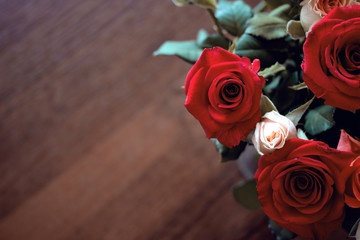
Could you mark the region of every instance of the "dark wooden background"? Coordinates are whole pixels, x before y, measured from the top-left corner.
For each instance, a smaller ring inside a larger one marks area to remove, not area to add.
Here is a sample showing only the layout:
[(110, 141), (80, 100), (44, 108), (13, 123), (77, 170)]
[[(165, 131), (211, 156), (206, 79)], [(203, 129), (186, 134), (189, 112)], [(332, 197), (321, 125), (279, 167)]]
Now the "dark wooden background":
[(199, 124), (183, 107), (185, 96), (181, 88), (190, 65), (175, 57), (153, 57), (152, 53), (166, 40), (183, 40), (194, 39), (199, 28), (212, 29), (210, 19), (205, 10), (192, 6), (177, 8), (169, 1), (100, 0), (95, 1), (51, 0), (0, 0), (0, 236), (1, 240), (144, 239), (248, 239), (253, 240), (274, 239), (267, 227), (267, 219), (261, 211), (249, 211), (236, 204), (231, 195), (231, 186), (243, 178), (234, 163), (220, 164), (218, 154), (213, 145), (205, 136)]

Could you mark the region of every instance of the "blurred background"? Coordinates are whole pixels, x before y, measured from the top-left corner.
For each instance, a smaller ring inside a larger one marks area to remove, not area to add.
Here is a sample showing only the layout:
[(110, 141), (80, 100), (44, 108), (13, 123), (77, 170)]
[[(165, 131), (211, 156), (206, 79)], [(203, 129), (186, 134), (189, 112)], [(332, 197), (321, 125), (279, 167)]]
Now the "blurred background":
[(203, 28), (212, 33), (211, 20), (206, 11), (195, 6), (177, 7), (169, 0), (164, 1), (102, 0), (92, 1), (54, 0), (0, 0), (0, 236), (0, 240), (13, 240), (132, 239), (249, 239), (253, 240), (274, 239), (267, 227), (267, 217), (260, 211), (249, 211), (237, 204), (231, 195), (231, 187), (243, 178), (234, 162), (222, 164), (214, 146), (205, 136), (199, 124), (183, 107), (185, 96), (182, 89), (187, 72), (192, 66), (178, 58), (162, 56), (153, 57), (152, 53), (166, 40), (186, 40), (195, 39), (198, 29)]

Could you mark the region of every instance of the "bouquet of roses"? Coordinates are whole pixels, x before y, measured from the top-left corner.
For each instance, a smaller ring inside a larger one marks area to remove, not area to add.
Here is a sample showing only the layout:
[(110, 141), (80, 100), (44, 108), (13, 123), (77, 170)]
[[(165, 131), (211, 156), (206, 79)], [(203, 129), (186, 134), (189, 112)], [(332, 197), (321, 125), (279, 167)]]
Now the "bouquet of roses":
[(208, 11), (214, 24), (214, 33), (210, 34), (200, 29), (196, 41), (166, 41), (154, 54), (176, 55), (193, 64), (186, 78), (184, 88), (186, 96), (185, 107), (200, 123), (209, 139), (213, 140), (222, 157), (222, 161), (236, 160), (247, 179), (236, 185), (233, 190), (236, 201), (249, 208), (262, 207), (264, 212), (270, 219), (270, 224), (279, 239), (290, 239), (297, 235), (309, 239), (325, 239), (332, 231), (343, 228), (349, 232), (349, 237), (360, 239), (360, 129), (360, 4), (355, 0), (265, 0), (253, 8), (240, 0), (172, 0), (177, 6), (192, 5), (201, 7)]

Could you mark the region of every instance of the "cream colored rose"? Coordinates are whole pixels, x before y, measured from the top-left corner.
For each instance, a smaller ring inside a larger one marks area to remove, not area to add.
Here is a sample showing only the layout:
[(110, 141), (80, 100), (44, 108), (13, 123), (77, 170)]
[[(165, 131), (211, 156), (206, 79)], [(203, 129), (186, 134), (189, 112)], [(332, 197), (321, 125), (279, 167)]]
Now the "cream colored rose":
[(289, 119), (275, 111), (272, 111), (265, 114), (262, 118), (257, 124), (252, 138), (252, 141), (256, 150), (262, 155), (266, 154), (270, 154), (272, 152), (276, 149), (281, 149), (284, 145), (286, 140), (298, 137), (297, 134), (296, 128), (292, 122)]
[(307, 37), (308, 34), (311, 30), (314, 25), (318, 22), (328, 13), (334, 8), (337, 7), (344, 7), (356, 4), (359, 4), (354, 0), (305, 0), (300, 3), (301, 7), (302, 6), (300, 14), (300, 20)]

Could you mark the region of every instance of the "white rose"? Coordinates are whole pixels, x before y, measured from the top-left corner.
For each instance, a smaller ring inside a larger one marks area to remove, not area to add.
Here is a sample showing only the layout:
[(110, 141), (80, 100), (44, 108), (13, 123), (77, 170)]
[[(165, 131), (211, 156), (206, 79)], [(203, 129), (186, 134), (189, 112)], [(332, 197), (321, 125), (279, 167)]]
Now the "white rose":
[(311, 30), (314, 25), (318, 22), (335, 7), (343, 7), (350, 6), (356, 4), (360, 4), (353, 0), (304, 0), (299, 4), (302, 6), (300, 14), (300, 21), (306, 35), (306, 37)]
[(281, 149), (284, 145), (286, 140), (298, 137), (297, 134), (296, 128), (292, 122), (289, 119), (275, 111), (272, 111), (265, 114), (262, 118), (257, 124), (252, 138), (252, 141), (256, 150), (262, 155), (266, 154), (270, 154), (272, 152), (276, 149)]

